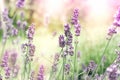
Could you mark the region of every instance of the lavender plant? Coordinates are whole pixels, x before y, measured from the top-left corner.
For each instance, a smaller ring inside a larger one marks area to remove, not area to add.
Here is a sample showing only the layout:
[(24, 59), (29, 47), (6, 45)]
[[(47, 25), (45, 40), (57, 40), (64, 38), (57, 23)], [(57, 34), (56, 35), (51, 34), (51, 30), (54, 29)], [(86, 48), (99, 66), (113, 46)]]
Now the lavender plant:
[[(70, 22), (64, 25), (64, 33), (59, 36), (58, 40), (59, 46), (61, 50), (54, 55), (54, 60), (51, 67), (52, 68), (50, 73), (49, 80), (118, 80), (120, 79), (119, 75), (120, 77), (120, 51), (118, 50), (116, 50), (117, 56), (114, 60), (109, 67), (107, 67), (105, 71), (101, 70), (102, 72), (102, 74), (98, 74), (98, 69), (100, 66), (104, 67), (105, 57), (107, 47), (108, 48), (111, 41), (114, 35), (117, 34), (117, 30), (120, 26), (120, 7), (114, 17), (113, 25), (112, 23), (111, 27), (108, 29), (107, 38), (108, 42), (104, 49), (99, 63), (98, 64), (93, 60), (89, 61), (89, 64), (85, 66), (80, 63), (81, 57), (78, 45), (79, 45), (79, 38), (81, 30), (81, 26), (79, 22), (79, 11), (78, 9), (74, 9)], [(45, 69), (44, 65), (40, 65), (38, 72), (36, 74), (36, 71), (32, 69), (33, 62), (31, 62), (35, 59), (33, 59), (35, 52), (35, 46), (33, 43), (34, 36), (35, 32), (35, 26), (34, 24), (30, 24), (30, 26), (24, 19), (24, 15), (21, 11), (20, 17), (21, 15), (21, 19), (18, 19), (16, 22), (15, 19), (17, 13), (17, 9), (12, 19), (9, 15), (9, 9), (5, 8), (1, 15), (2, 16), (0, 22), (0, 29), (4, 30), (3, 31), (3, 46), (0, 57), (1, 58), (0, 63), (0, 80), (46, 80)], [(22, 32), (19, 31), (26, 32), (26, 35), (24, 37), (26, 38), (26, 42), (21, 44), (22, 56), (23, 60), (21, 65), (18, 64), (18, 59), (19, 51), (16, 50), (6, 49), (5, 46), (6, 45), (8, 40), (10, 40), (12, 41), (22, 34), (21, 33)], [(23, 8), (25, 4), (25, 0), (17, 0), (16, 4), (16, 8), (18, 9), (22, 9)], [(27, 24), (28, 25), (29, 25), (27, 29), (26, 31)], [(82, 65), (82, 70), (81, 68)], [(14, 23), (15, 21), (15, 25)]]

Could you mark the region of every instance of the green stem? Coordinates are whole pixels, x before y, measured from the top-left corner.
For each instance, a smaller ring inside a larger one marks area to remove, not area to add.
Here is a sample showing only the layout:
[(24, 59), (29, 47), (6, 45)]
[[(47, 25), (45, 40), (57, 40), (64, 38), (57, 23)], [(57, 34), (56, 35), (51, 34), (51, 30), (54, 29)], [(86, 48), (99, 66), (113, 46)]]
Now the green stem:
[[(74, 67), (73, 76), (73, 80), (74, 80), (76, 69), (77, 71), (76, 59), (77, 61), (77, 44), (79, 43), (75, 43), (75, 47), (74, 60)], [(76, 40), (77, 42), (77, 39)]]

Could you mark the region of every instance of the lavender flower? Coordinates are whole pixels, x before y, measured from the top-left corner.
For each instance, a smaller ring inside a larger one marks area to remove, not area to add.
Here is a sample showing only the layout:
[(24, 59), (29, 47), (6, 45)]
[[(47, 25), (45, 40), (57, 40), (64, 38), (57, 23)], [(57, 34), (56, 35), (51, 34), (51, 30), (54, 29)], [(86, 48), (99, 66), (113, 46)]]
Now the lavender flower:
[(69, 47), (69, 55), (73, 56), (74, 52), (74, 50), (73, 52), (74, 48), (71, 44)]
[(24, 20), (22, 27), (24, 30), (26, 28), (27, 24), (26, 20), (25, 22)]
[(33, 70), (31, 73), (30, 80), (34, 80), (34, 78), (35, 72)]
[(9, 22), (7, 21), (9, 21), (9, 17), (8, 16), (9, 12), (8, 9), (4, 9), (4, 11), (2, 13), (3, 21)]
[(17, 20), (17, 23), (16, 23), (18, 27), (20, 27), (22, 22), (20, 21), (22, 20)]
[(75, 9), (73, 14), (71, 23), (74, 25), (78, 24), (78, 19), (79, 13), (78, 9)]
[(111, 26), (108, 31), (108, 35), (111, 36), (112, 36), (117, 33), (116, 28), (117, 27)]
[(39, 71), (37, 78), (37, 80), (44, 80), (44, 67), (45, 66), (41, 65)]
[(35, 46), (33, 44), (29, 44), (29, 54), (30, 56), (34, 56), (35, 48)]
[(114, 17), (114, 20), (113, 25), (119, 27), (120, 27), (120, 7)]
[(17, 0), (16, 4), (17, 8), (21, 8), (24, 7), (25, 0)]
[(57, 52), (54, 57), (54, 61), (59, 61), (59, 58), (60, 56)]
[(27, 49), (28, 45), (27, 43), (23, 44), (22, 43), (21, 49), (23, 53), (25, 53)]
[(59, 45), (61, 48), (65, 47), (65, 42), (64, 37), (65, 36), (61, 35), (59, 37)]
[(78, 24), (76, 25), (75, 26), (75, 36), (80, 36), (80, 32), (81, 28), (79, 24)]
[(17, 36), (18, 34), (18, 29), (14, 28), (12, 30), (12, 36)]
[(15, 52), (13, 52), (10, 57), (10, 61), (13, 66), (16, 64), (17, 57), (17, 53)]
[(11, 69), (8, 67), (6, 67), (5, 70), (5, 78), (8, 79), (10, 78), (11, 74)]
[(8, 55), (9, 52), (7, 50), (3, 56), (2, 63), (1, 62), (1, 67), (5, 68), (6, 67), (8, 66), (8, 62), (9, 54)]
[(64, 66), (65, 70), (65, 74), (69, 74), (70, 70), (70, 65), (69, 64), (65, 64), (65, 68)]
[(14, 66), (12, 70), (13, 76), (13, 77), (17, 77), (17, 76), (19, 72), (19, 66)]
[(32, 23), (28, 29), (27, 36), (29, 40), (33, 40), (33, 38), (35, 31), (35, 25), (33, 24)]
[(94, 61), (91, 61), (89, 64), (87, 69), (89, 70), (87, 71), (94, 71), (97, 66)]
[(52, 66), (52, 72), (56, 72), (57, 70), (57, 63), (55, 61)]
[(70, 28), (69, 24), (65, 24), (67, 25), (64, 25), (64, 30), (66, 38), (70, 33)]
[(108, 78), (110, 79), (108, 80), (117, 80), (117, 69), (115, 67), (109, 74)]

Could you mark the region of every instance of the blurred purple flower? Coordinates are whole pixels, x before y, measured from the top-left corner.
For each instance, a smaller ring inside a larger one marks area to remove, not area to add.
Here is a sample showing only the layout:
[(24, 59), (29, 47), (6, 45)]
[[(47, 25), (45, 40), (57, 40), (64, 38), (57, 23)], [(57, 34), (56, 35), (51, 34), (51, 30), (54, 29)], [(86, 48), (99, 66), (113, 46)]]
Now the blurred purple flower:
[(120, 27), (120, 6), (117, 12), (114, 17), (114, 20), (113, 25), (119, 27)]
[(59, 37), (59, 45), (61, 48), (65, 47), (65, 42), (64, 37), (65, 36), (61, 35)]
[(5, 78), (8, 79), (9, 79), (11, 75), (10, 72), (11, 74), (11, 69), (8, 67), (6, 67), (5, 70)]
[(35, 31), (35, 25), (33, 24), (31, 24), (28, 29), (27, 34), (27, 36), (29, 40), (33, 40), (33, 38)]
[(108, 35), (111, 36), (112, 36), (117, 33), (116, 28), (117, 27), (111, 26), (108, 30)]
[(44, 80), (44, 66), (42, 65), (41, 64), (38, 75), (37, 76), (37, 80)]
[(16, 23), (18, 27), (20, 27), (22, 22), (20, 21), (22, 20), (17, 20), (17, 23)]
[(17, 8), (21, 8), (24, 7), (25, 0), (17, 0), (16, 4)]
[(17, 36), (18, 34), (18, 29), (14, 28), (12, 30), (12, 36)]
[(2, 13), (3, 21), (7, 21), (7, 23), (10, 19), (8, 16), (9, 12), (8, 9), (4, 9), (4, 11)]
[(26, 20), (25, 22), (24, 20), (22, 27), (24, 30), (26, 28), (27, 24)]
[(14, 66), (12, 70), (13, 74), (13, 77), (17, 77), (17, 76), (19, 72), (19, 66)]
[(12, 52), (11, 56), (10, 57), (10, 61), (13, 67), (16, 63), (17, 57), (17, 53), (16, 52)]
[(1, 67), (5, 68), (6, 67), (8, 66), (9, 52), (7, 51), (6, 51), (3, 56), (2, 63), (1, 62)]

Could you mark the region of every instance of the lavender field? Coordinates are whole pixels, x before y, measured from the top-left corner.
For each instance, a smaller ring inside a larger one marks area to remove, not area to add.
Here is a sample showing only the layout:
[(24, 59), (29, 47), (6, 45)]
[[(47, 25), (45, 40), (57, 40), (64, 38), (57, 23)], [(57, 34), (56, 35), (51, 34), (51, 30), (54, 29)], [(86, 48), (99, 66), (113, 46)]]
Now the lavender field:
[(95, 0), (0, 0), (0, 80), (120, 80), (120, 34), (119, 36), (120, 28), (120, 5), (119, 0), (114, 1), (112, 0), (99, 0), (101, 1)]

